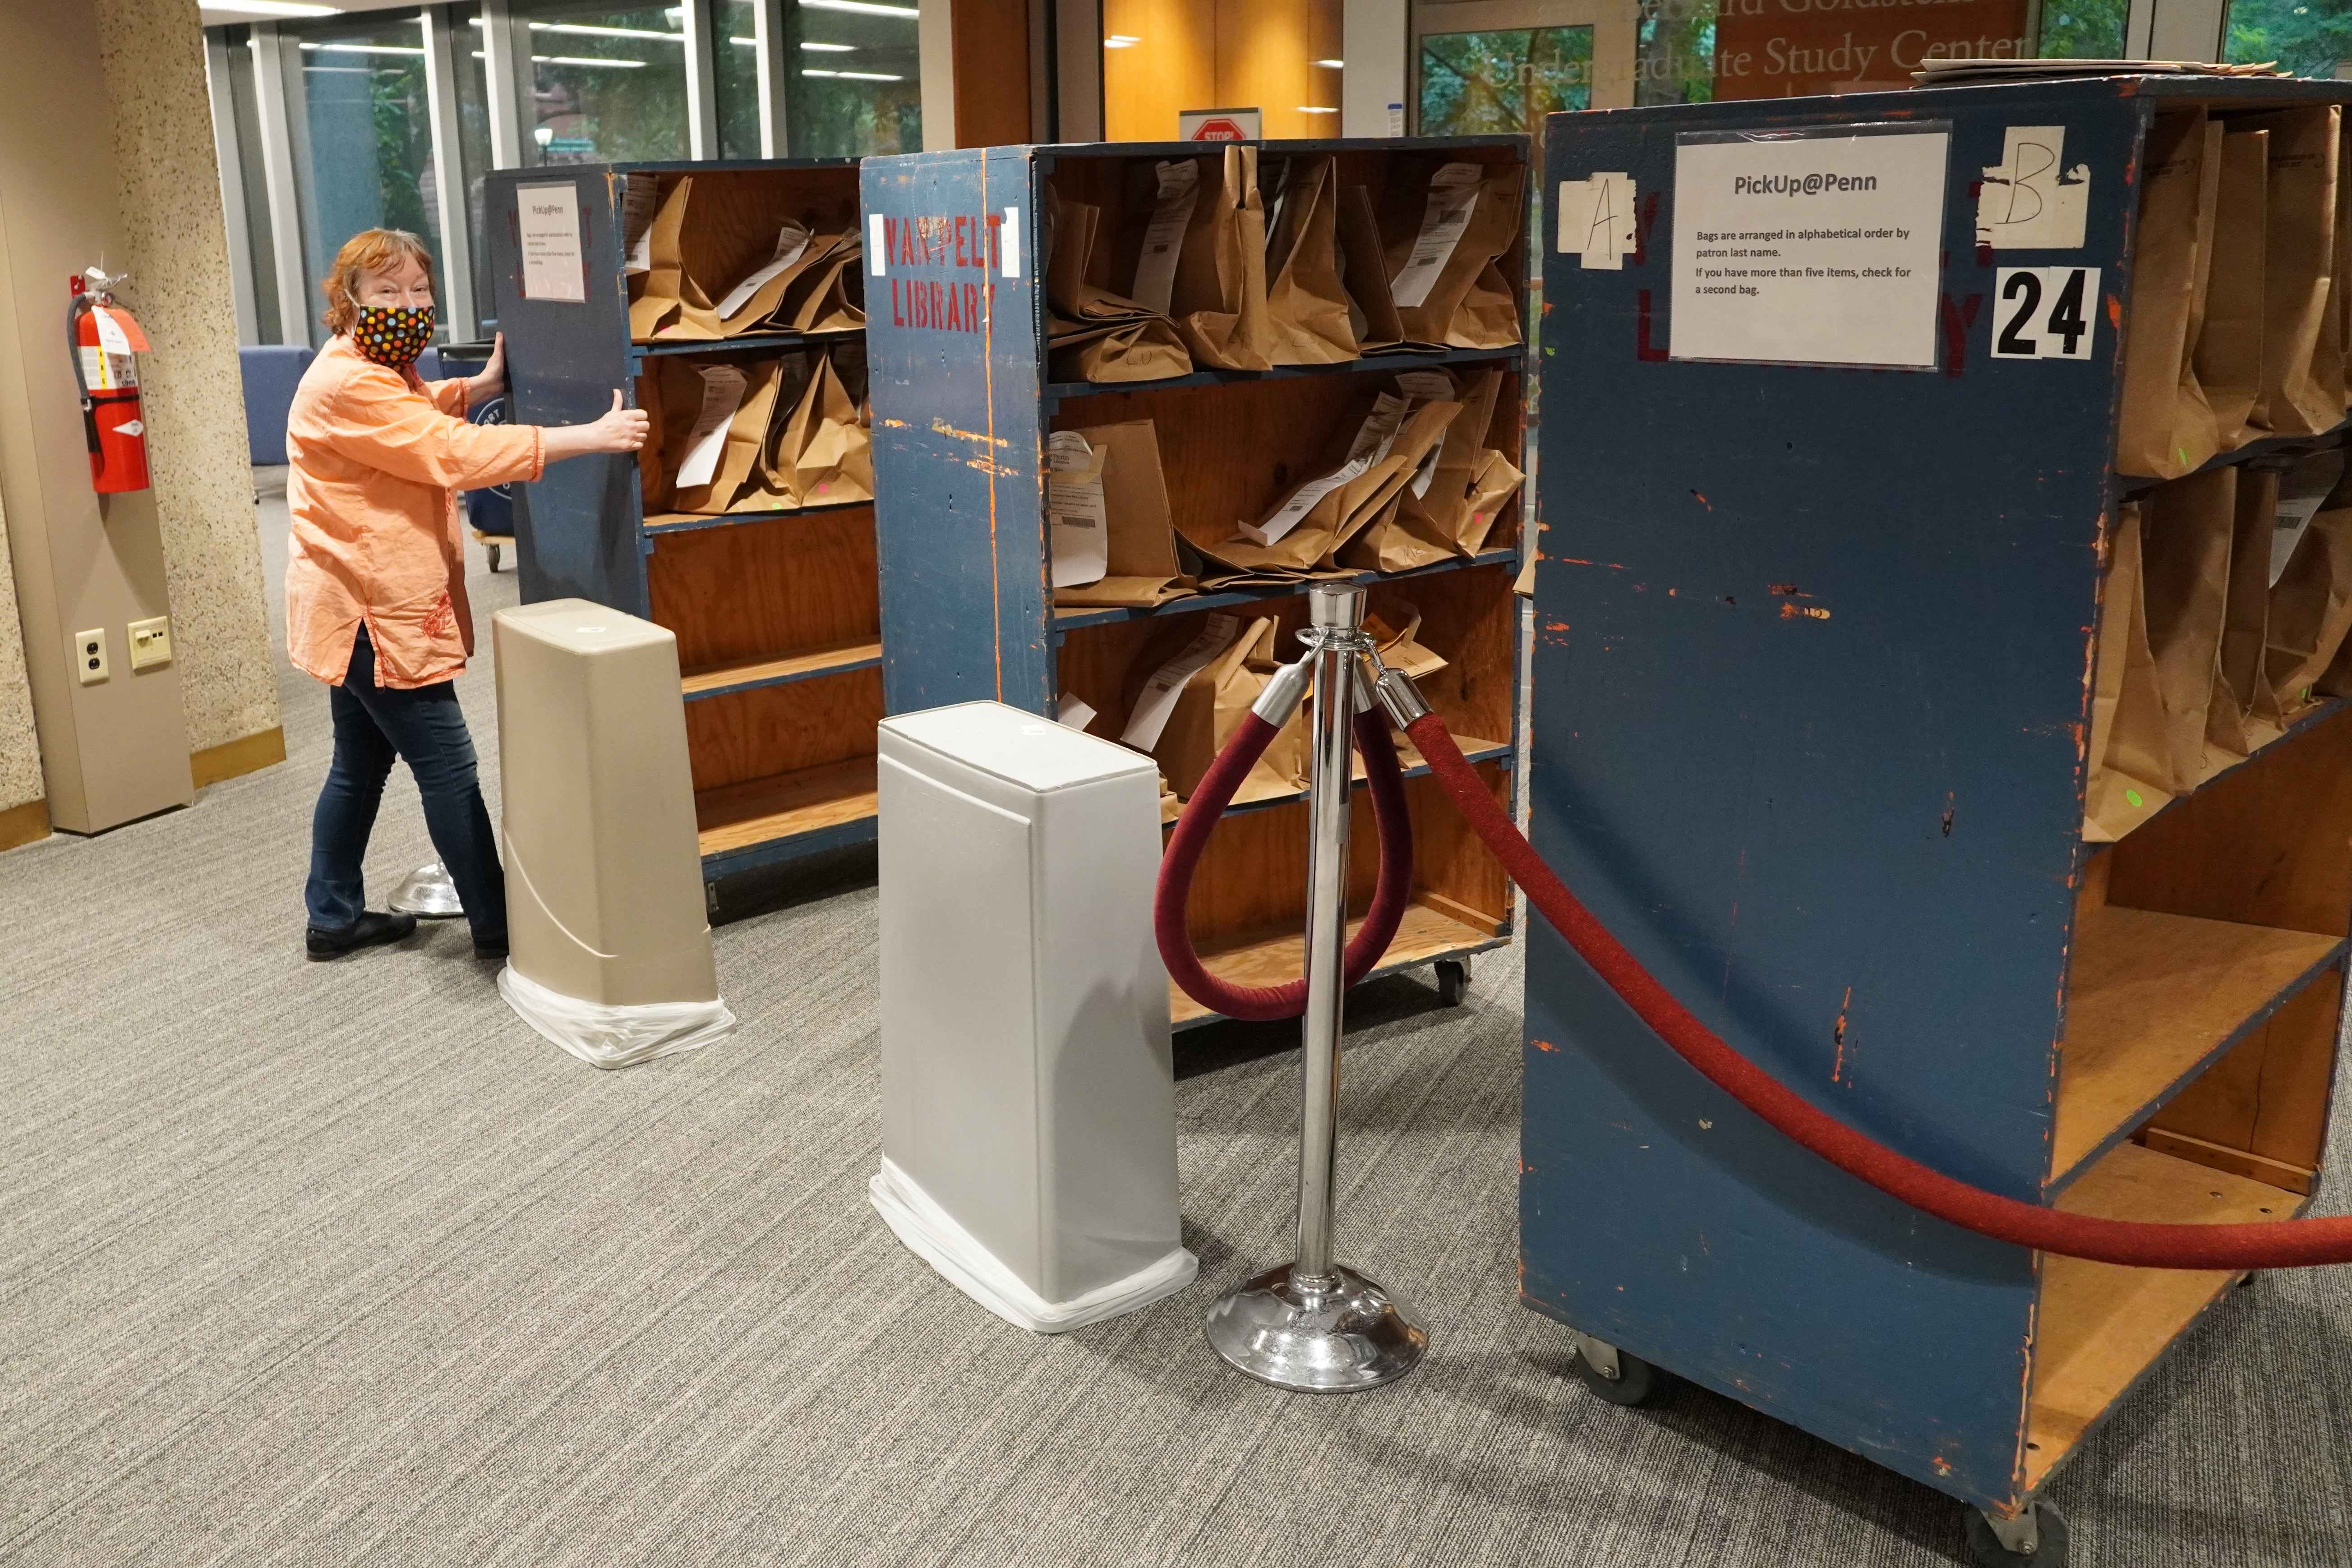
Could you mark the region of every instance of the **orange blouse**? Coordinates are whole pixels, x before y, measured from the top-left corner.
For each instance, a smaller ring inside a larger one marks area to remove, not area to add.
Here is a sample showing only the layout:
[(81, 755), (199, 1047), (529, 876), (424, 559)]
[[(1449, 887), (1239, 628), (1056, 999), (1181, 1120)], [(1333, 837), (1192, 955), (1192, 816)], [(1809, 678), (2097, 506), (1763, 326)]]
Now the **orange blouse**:
[(405, 689), (449, 679), (461, 671), (475, 647), (456, 491), (539, 479), (544, 465), (541, 430), (530, 426), (477, 426), (465, 421), (466, 383), (462, 378), (430, 383), (364, 359), (339, 334), (313, 360), (297, 389), (288, 417), (289, 544), (287, 589), (289, 658), (298, 668), (331, 685), (343, 683), (359, 625), (369, 628), (378, 687)]

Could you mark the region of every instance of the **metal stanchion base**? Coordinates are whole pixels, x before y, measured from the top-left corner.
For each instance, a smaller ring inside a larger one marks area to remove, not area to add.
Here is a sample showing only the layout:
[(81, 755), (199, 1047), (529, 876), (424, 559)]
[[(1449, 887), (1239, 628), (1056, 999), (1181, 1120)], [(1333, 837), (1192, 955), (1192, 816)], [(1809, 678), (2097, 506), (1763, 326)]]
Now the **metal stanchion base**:
[(443, 865), (437, 861), (420, 868), (404, 879), (387, 902), (389, 910), (425, 919), (451, 919), (464, 914), (458, 896)]
[(1324, 1289), (1294, 1279), (1290, 1265), (1260, 1275), (1218, 1302), (1208, 1314), (1204, 1330), (1213, 1349), (1236, 1370), (1275, 1386), (1300, 1392), (1345, 1393), (1370, 1388), (1401, 1377), (1419, 1363), (1426, 1349), (1426, 1333), (1410, 1322), (1381, 1286), (1340, 1265)]

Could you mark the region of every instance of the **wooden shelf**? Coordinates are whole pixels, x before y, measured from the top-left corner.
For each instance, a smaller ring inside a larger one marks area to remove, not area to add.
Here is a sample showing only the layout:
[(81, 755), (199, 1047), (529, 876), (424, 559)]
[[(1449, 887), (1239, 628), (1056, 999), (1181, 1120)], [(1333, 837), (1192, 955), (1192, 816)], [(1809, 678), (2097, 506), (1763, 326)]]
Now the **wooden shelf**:
[(871, 638), (835, 644), (785, 655), (756, 657), (685, 672), (681, 680), (682, 698), (690, 701), (821, 676), (837, 674), (879, 665), (883, 655), (879, 640)]
[(2345, 941), (2315, 933), (2103, 905), (2084, 910), (2077, 922), (2052, 1142), (2049, 1186), (2060, 1188), (2333, 963), (2346, 950)]
[(858, 500), (811, 507), (790, 507), (713, 514), (672, 512), (648, 514), (644, 521), (644, 532), (652, 536), (769, 521), (782, 517), (812, 516), (872, 507), (871, 500)]
[(1100, 382), (1051, 383), (1043, 390), (1049, 400), (1121, 393), (1153, 392), (1186, 387), (1381, 371), (1402, 372), (1433, 366), (1519, 359), (1525, 354), (1524, 343), (1495, 349), (1413, 351), (1394, 350), (1332, 363), (1276, 367), (1266, 371), (1207, 370), (1179, 376), (1136, 382)]
[[(1508, 937), (1458, 919), (1418, 902), (1405, 910), (1395, 938), (1370, 979), (1414, 965), (1502, 944)], [(1304, 931), (1294, 931), (1264, 937), (1202, 955), (1208, 972), (1231, 983), (1259, 986), (1282, 984), (1304, 973)], [(1210, 1022), (1221, 1017), (1170, 983), (1171, 1024), (1179, 1028)], [(1363, 922), (1360, 917), (1349, 919), (1349, 929), (1351, 937)]]
[(877, 760), (868, 756), (697, 792), (696, 802), (700, 853), (707, 858), (874, 817), (877, 811)]
[[(2132, 1268), (2043, 1255), (2022, 1486), (2036, 1489), (2238, 1275), (2233, 1272)], [(2056, 1205), (2062, 1211), (2116, 1219), (2174, 1223), (2248, 1223), (2284, 1219), (2300, 1212), (2309, 1200), (2251, 1180), (2124, 1142), (2102, 1158)]]
[[(1508, 742), (1491, 742), (1464, 737), (1456, 739), (1467, 761), (1473, 763), (1496, 763), (1507, 768), (1514, 761), (1514, 747)], [(1252, 798), (1237, 798), (1223, 815), (1228, 816), (1297, 803), (1306, 799), (1305, 790), (1294, 790)], [(1406, 764), (1400, 772), (1404, 779), (1417, 778), (1432, 772), (1428, 764), (1408, 754), (1400, 757)], [(1353, 761), (1352, 787), (1362, 790), (1370, 786), (1360, 757)]]
[(1486, 550), (1474, 556), (1451, 560), (1402, 573), (1360, 572), (1346, 577), (1302, 578), (1296, 583), (1191, 595), (1149, 608), (1057, 608), (1053, 613), (1053, 626), (1056, 634), (1081, 627), (1126, 620), (1212, 609), (1297, 596), (1318, 584), (1339, 582), (1365, 585), (1398, 582), (1485, 566), (1516, 566), (1518, 562), (1517, 545)]
[[(2347, 420), (2319, 435), (2275, 437), (2252, 441), (2208, 460), (2191, 473), (2201, 473), (2265, 457), (2294, 451), (2300, 448), (2321, 449), (2342, 444), (2347, 432), (2352, 430), (2352, 420)], [(2114, 477), (2114, 487), (2118, 497), (2131, 495), (2169, 481), (2117, 472)]]

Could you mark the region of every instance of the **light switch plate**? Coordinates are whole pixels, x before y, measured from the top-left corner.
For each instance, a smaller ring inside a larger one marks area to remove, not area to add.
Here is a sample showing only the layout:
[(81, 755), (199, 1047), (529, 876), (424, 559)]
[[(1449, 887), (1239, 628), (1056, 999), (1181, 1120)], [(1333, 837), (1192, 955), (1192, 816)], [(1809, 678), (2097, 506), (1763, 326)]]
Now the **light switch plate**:
[(165, 616), (129, 623), (127, 627), (131, 667), (137, 670), (170, 662), (173, 657), (170, 632), (170, 617)]
[(104, 631), (99, 627), (76, 634), (74, 644), (74, 658), (79, 680), (84, 685), (104, 682), (110, 677)]

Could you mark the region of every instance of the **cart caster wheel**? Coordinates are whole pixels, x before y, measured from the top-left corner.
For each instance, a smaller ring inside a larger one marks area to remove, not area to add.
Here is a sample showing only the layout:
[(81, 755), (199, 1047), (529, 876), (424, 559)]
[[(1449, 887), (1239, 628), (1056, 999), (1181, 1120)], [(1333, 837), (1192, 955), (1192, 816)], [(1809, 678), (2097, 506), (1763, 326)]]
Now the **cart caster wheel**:
[(2066, 1568), (2069, 1561), (2069, 1532), (2066, 1518), (2047, 1501), (2037, 1501), (2015, 1521), (1996, 1522), (1982, 1511), (1971, 1509), (1967, 1515), (1966, 1532), (1969, 1560), (1974, 1568)]
[(488, 544), (486, 548), (488, 571), (495, 574), (500, 570), (501, 547), (496, 544)]
[(1578, 1335), (1574, 1372), (1588, 1389), (1605, 1401), (1622, 1406), (1636, 1406), (1651, 1402), (1663, 1388), (1667, 1376), (1646, 1361), (1587, 1336)]
[(1437, 987), (1442, 1002), (1448, 1006), (1460, 1006), (1465, 1002), (1469, 983), (1469, 966), (1465, 960), (1440, 960), (1435, 964)]

